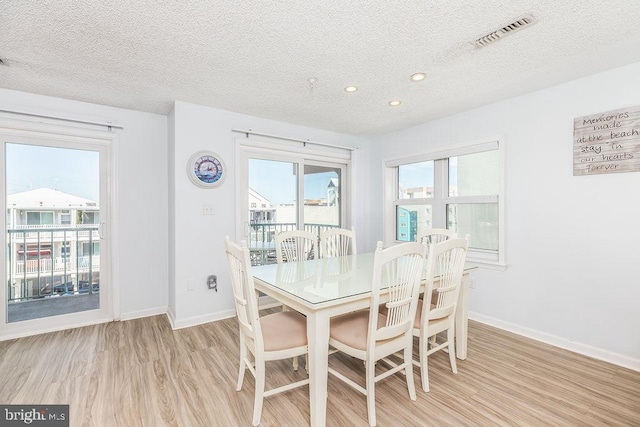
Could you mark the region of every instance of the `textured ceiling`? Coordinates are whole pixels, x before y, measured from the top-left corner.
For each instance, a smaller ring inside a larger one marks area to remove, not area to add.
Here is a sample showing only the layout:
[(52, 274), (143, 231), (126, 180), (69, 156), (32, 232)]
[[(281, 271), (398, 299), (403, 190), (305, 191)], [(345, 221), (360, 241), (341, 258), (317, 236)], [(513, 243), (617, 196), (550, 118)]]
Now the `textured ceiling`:
[[(8, 66), (0, 66), (0, 87), (156, 113), (167, 114), (174, 99), (301, 125), (354, 134), (377, 134), (405, 128), (451, 114), (640, 60), (640, 2), (636, 0), (482, 0), (340, 0), (276, 1), (206, 0), (194, 1), (130, 0), (110, 1), (70, 0), (40, 1), (1, 0), (0, 5), (0, 56)], [(538, 22), (485, 48), (475, 49), (470, 42), (526, 13), (532, 14)], [(429, 74), (423, 82), (410, 82), (409, 75), (421, 71)], [(349, 85), (358, 85), (359, 91), (349, 94), (342, 89)], [(399, 107), (387, 106), (392, 98), (403, 101)], [(318, 78), (312, 88), (307, 79)]]

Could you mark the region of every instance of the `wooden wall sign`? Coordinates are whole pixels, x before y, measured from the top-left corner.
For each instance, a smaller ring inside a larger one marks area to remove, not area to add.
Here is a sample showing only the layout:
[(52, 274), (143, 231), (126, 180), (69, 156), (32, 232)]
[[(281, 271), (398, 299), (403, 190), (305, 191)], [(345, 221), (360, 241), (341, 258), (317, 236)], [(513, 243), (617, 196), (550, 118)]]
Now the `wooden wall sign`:
[(616, 110), (588, 116), (579, 117), (574, 119), (573, 176), (640, 171), (640, 106), (628, 108)]

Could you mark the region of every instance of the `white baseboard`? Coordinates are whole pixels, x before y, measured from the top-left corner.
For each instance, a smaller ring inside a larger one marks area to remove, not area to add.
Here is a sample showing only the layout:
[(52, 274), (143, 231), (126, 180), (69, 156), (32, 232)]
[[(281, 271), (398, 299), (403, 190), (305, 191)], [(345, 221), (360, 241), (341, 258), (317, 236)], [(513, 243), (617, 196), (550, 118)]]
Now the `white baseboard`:
[(121, 313), (120, 318), (121, 321), (130, 320), (141, 318), (148, 317), (165, 314), (169, 311), (167, 306), (161, 306), (163, 307), (158, 307), (125, 313)]
[(622, 355), (598, 348), (572, 341), (550, 334), (542, 332), (473, 312), (469, 312), (469, 319), (526, 337), (577, 353), (626, 368), (640, 372), (640, 359), (633, 358), (628, 356)]
[[(203, 324), (231, 318), (236, 316), (236, 312), (235, 309), (231, 310), (220, 311), (216, 313), (210, 313), (199, 316), (190, 317), (185, 319), (176, 320), (176, 317), (172, 311), (167, 308), (167, 317), (173, 330), (186, 328)], [(266, 308), (276, 307), (282, 305), (282, 303), (268, 296), (262, 296), (258, 302), (261, 311)]]
[[(68, 324), (58, 324), (35, 330), (31, 328), (21, 328), (11, 332), (3, 333), (5, 332), (0, 333), (0, 341), (10, 340), (20, 338), (54, 332), (65, 330), (78, 328), (87, 326), (91, 326), (104, 323), (108, 323), (114, 321), (110, 318), (99, 318), (97, 319), (92, 319), (76, 322), (71, 326)], [(28, 320), (20, 323), (30, 322)]]
[[(236, 315), (235, 309), (198, 316), (196, 316), (184, 319), (176, 320), (175, 315), (171, 309), (167, 306), (166, 311), (167, 317), (173, 330), (181, 329), (189, 327), (235, 317)], [(283, 305), (282, 303), (268, 296), (259, 297), (259, 308), (260, 310)]]
[(184, 319), (175, 320), (175, 315), (168, 309), (167, 314), (173, 330), (175, 330), (189, 327), (212, 322), (229, 318), (236, 316), (235, 309), (233, 310), (228, 310), (220, 312), (207, 314), (206, 315), (196, 316)]
[(167, 318), (173, 330), (175, 330), (176, 329), (174, 325), (175, 325), (175, 315), (171, 307), (167, 307), (167, 313), (166, 311)]

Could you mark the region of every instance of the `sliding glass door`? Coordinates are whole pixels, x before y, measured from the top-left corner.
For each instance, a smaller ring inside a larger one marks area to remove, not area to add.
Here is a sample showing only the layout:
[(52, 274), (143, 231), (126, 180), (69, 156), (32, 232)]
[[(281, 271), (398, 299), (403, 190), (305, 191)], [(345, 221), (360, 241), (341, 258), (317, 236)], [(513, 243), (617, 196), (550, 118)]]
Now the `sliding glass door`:
[(240, 160), (242, 173), (240, 177), (241, 201), (239, 205), (244, 219), (240, 238), (246, 240), (250, 249), (252, 264), (257, 265), (275, 263), (275, 235), (282, 231), (299, 229), (310, 231), (318, 236), (322, 229), (345, 226), (346, 210), (343, 205), (343, 192), (345, 187), (346, 163), (330, 162), (278, 153), (253, 152), (248, 150), (242, 152)]
[(304, 186), (303, 192), (304, 196), (303, 213), (306, 227), (315, 230), (335, 227), (339, 227), (343, 226), (341, 205), (342, 201), (341, 192), (341, 188), (342, 168), (338, 166), (306, 163), (304, 167), (304, 176), (303, 180)]
[(277, 233), (288, 230), (298, 229), (298, 195), (299, 181), (298, 177), (299, 165), (298, 161), (290, 161), (272, 160), (263, 158), (250, 157), (246, 159), (247, 164), (248, 186), (242, 189), (248, 204), (243, 210), (245, 221), (245, 234), (243, 238), (247, 240), (247, 244), (250, 249), (252, 264), (257, 265), (275, 263), (275, 251), (274, 240)]
[(109, 293), (108, 259), (106, 178), (108, 145), (99, 140), (94, 143), (65, 140), (52, 140), (10, 136), (3, 136), (4, 183), (2, 193), (6, 203), (5, 220), (5, 284), (3, 292), (3, 323), (12, 324), (24, 323), (29, 325), (22, 329), (33, 333), (52, 328), (71, 327), (94, 320), (104, 320), (112, 313), (106, 297)]

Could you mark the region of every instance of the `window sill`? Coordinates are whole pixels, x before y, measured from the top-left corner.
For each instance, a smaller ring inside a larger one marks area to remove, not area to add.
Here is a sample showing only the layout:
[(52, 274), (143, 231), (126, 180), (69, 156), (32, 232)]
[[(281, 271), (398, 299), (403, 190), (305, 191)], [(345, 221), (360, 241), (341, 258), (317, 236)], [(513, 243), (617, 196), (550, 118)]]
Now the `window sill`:
[(467, 262), (472, 265), (477, 267), (487, 269), (499, 271), (506, 271), (508, 265), (501, 263), (475, 259), (471, 258), (467, 258)]

